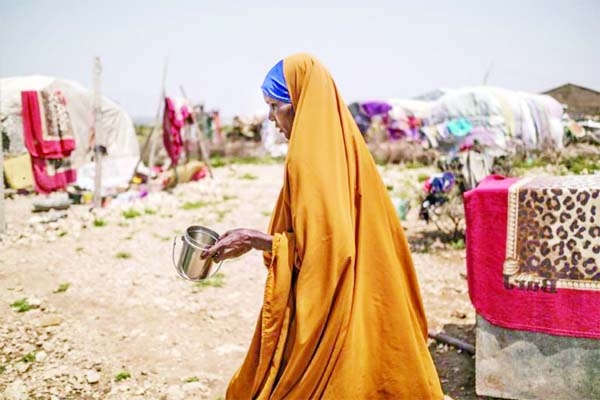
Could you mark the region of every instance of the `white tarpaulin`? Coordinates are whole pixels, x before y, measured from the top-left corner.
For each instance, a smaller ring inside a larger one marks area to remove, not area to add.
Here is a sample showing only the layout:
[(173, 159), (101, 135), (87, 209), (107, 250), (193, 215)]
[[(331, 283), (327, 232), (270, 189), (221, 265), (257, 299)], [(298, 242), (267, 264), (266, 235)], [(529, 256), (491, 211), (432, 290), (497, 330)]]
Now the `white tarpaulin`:
[[(21, 154), (27, 152), (23, 142), (23, 133), (21, 95), (21, 91), (44, 91), (53, 92), (60, 91), (66, 100), (67, 111), (72, 124), (76, 147), (71, 156), (73, 165), (77, 170), (87, 164), (85, 172), (89, 171), (92, 151), (90, 147), (91, 130), (93, 126), (93, 93), (81, 85), (72, 81), (51, 77), (35, 75), (31, 76), (0, 79), (0, 114), (8, 117), (4, 124), (10, 143), (8, 154)], [(103, 95), (101, 105), (101, 117), (100, 124), (102, 143), (107, 148), (107, 155), (103, 160), (104, 175), (110, 174), (112, 183), (126, 184), (131, 178), (135, 164), (132, 160), (139, 158), (139, 146), (132, 121), (128, 114), (119, 106)], [(82, 173), (82, 177), (90, 178), (87, 173)]]

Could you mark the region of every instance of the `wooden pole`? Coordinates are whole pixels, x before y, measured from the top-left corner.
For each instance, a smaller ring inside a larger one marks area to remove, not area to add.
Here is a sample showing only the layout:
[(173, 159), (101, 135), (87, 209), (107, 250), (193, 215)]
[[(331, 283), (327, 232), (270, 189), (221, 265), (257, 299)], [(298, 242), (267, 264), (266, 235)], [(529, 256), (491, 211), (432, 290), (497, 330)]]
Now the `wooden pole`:
[[(202, 158), (206, 165), (210, 176), (212, 180), (214, 177), (211, 166), (207, 148), (206, 147), (204, 139), (204, 123), (201, 127), (201, 122), (197, 120), (196, 125), (199, 132), (198, 138), (200, 146), (200, 150)], [(183, 96), (189, 101), (183, 86), (180, 85), (180, 90)]]
[(168, 59), (165, 59), (165, 63), (163, 69), (163, 73), (161, 87), (161, 93), (157, 111), (154, 124), (148, 136), (145, 140), (144, 144), (141, 151), (140, 157), (134, 168), (131, 180), (129, 186), (130, 186), (137, 172), (139, 165), (142, 161), (142, 157), (150, 145), (151, 148), (149, 156), (149, 164), (150, 174), (147, 180), (150, 180), (152, 171), (152, 167), (154, 162), (154, 155), (155, 147), (154, 142), (152, 139), (154, 134), (158, 129), (158, 125), (160, 122), (160, 114), (164, 106), (165, 88), (165, 82), (166, 78), (167, 70)]
[(475, 346), (467, 343), (459, 339), (444, 333), (436, 333), (432, 331), (428, 331), (428, 336), (436, 341), (445, 343), (452, 346), (464, 351), (470, 355), (475, 355)]
[(161, 85), (160, 99), (157, 110), (156, 114), (154, 127), (150, 135), (151, 135), (149, 139), (150, 141), (149, 168), (152, 173), (152, 169), (154, 166), (155, 160), (156, 144), (157, 140), (154, 133), (161, 130), (162, 125), (160, 122), (161, 111), (163, 111), (166, 92), (165, 85), (168, 66), (168, 57), (164, 64)]
[(103, 141), (103, 132), (101, 132), (101, 126), (100, 122), (102, 115), (101, 95), (100, 91), (101, 87), (101, 74), (102, 70), (100, 58), (98, 57), (94, 57), (93, 78), (94, 83), (93, 94), (94, 124), (94, 136), (95, 140), (94, 147), (95, 176), (94, 183), (94, 207), (98, 208), (102, 206), (102, 161), (103, 153), (102, 149)]

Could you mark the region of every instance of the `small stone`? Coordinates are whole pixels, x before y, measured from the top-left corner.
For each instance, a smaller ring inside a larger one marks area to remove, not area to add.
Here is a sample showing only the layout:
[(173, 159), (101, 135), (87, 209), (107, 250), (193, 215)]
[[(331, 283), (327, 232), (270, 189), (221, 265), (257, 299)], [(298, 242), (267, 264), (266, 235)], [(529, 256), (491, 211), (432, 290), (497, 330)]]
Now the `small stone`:
[(18, 379), (8, 385), (3, 393), (2, 398), (8, 400), (27, 400), (28, 398), (27, 388), (22, 380)]
[(56, 326), (61, 324), (62, 320), (63, 319), (56, 315), (49, 315), (42, 318), (38, 321), (38, 326), (43, 327)]
[(180, 387), (176, 385), (171, 385), (173, 386), (169, 386), (169, 387), (166, 394), (167, 394), (167, 400), (182, 400), (185, 398), (185, 394)]
[(54, 347), (54, 345), (52, 343), (48, 342), (44, 342), (42, 345), (43, 350), (47, 351), (45, 352), (49, 352), (53, 351)]
[(26, 372), (31, 366), (31, 363), (27, 362), (19, 362), (16, 364), (16, 368), (18, 372), (22, 374)]
[(34, 298), (29, 298), (27, 301), (28, 304), (33, 307), (36, 308), (41, 306), (41, 300), (37, 298), (33, 297)]
[(86, 381), (91, 384), (98, 383), (100, 379), (100, 374), (94, 370), (91, 370), (86, 372)]
[(35, 353), (35, 360), (38, 362), (42, 362), (46, 359), (47, 355), (48, 354), (44, 351), (40, 351)]

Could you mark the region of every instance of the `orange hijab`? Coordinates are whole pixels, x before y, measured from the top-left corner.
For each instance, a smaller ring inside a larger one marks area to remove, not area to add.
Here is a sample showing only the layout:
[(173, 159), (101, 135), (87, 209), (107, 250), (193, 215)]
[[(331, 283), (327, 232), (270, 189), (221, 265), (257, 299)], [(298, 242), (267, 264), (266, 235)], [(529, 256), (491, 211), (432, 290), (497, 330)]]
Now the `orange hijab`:
[(310, 399), (314, 398), (443, 399), (437, 374), (427, 347), (426, 319), (407, 242), (387, 192), (365, 143), (329, 72), (314, 58), (304, 53), (284, 59), (284, 71), (295, 114), (285, 166), (284, 183), (271, 220), (270, 231), (274, 236), (272, 252), (264, 255), (268, 270), (263, 305), (251, 345), (243, 364), (233, 377), (227, 391), (227, 399)]

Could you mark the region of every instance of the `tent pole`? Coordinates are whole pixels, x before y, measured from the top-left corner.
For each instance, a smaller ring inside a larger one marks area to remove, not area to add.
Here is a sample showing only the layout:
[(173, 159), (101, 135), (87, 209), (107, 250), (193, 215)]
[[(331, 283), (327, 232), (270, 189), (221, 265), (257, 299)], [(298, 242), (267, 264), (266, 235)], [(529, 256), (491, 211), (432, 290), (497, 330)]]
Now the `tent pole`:
[(102, 171), (102, 154), (103, 136), (101, 130), (100, 121), (102, 113), (101, 106), (101, 97), (100, 93), (101, 83), (101, 74), (102, 70), (100, 58), (95, 56), (93, 70), (94, 90), (93, 95), (94, 99), (93, 103), (94, 115), (94, 135), (95, 139), (94, 148), (95, 175), (94, 184), (94, 207), (98, 208), (102, 206), (102, 195), (101, 191)]
[(152, 171), (152, 167), (154, 162), (154, 155), (155, 147), (154, 142), (152, 139), (155, 132), (158, 128), (160, 113), (164, 104), (165, 90), (165, 83), (167, 71), (168, 59), (167, 57), (163, 68), (163, 72), (161, 88), (161, 98), (158, 105), (157, 113), (155, 118), (155, 122), (148, 136), (145, 140), (144, 144), (141, 151), (140, 157), (137, 162), (133, 171), (132, 177), (129, 183), (129, 188), (130, 188), (139, 166), (142, 161), (142, 158), (148, 147), (150, 145), (151, 148), (149, 156), (149, 163), (150, 175), (147, 180), (150, 180)]
[(168, 63), (168, 58), (166, 58), (164, 63), (162, 79), (161, 86), (161, 90), (160, 99), (156, 114), (154, 127), (151, 133), (150, 144), (149, 165), (150, 173), (152, 173), (152, 169), (154, 166), (155, 161), (156, 143), (157, 139), (154, 135), (155, 132), (161, 130), (162, 125), (160, 121), (161, 112), (164, 106), (166, 91), (165, 86), (167, 73)]

